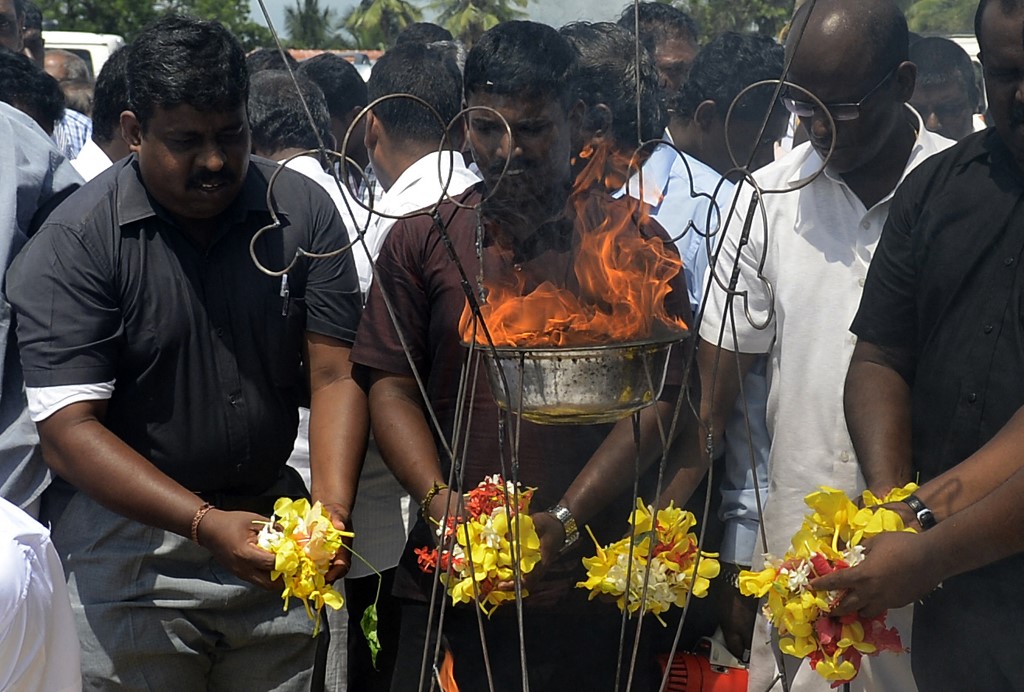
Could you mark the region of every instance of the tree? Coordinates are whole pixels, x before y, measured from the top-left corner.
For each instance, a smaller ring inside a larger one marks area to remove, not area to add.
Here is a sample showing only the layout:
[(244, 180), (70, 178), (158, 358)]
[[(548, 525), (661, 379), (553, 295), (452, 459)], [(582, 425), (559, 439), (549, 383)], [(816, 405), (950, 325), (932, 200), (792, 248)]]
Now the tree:
[(403, 28), (422, 19), (422, 10), (406, 0), (363, 0), (344, 19), (343, 26), (353, 37), (357, 46), (364, 49), (386, 49), (392, 46), (397, 36)]
[(205, 19), (214, 19), (222, 22), (238, 37), (244, 48), (248, 49), (272, 43), (269, 30), (250, 20), (249, 0), (165, 0), (157, 3), (152, 0), (36, 0), (45, 20), (56, 22), (58, 28), (63, 30), (118, 34), (130, 42), (142, 28), (169, 12), (179, 12)]
[(342, 47), (342, 42), (336, 32), (338, 24), (338, 19), (334, 10), (329, 8), (321, 8), (318, 0), (297, 0), (297, 5), (285, 7), (285, 28), (288, 35), (290, 45), (299, 48), (335, 48)]
[(467, 46), (471, 46), (485, 31), (502, 22), (526, 17), (526, 13), (517, 8), (525, 8), (530, 0), (434, 0), (428, 7), (439, 12), (438, 23), (448, 29), (453, 35)]
[(726, 2), (719, 0), (679, 0), (675, 4), (696, 20), (702, 33), (702, 42), (709, 40), (725, 31), (754, 32), (776, 37), (784, 25), (791, 17), (794, 7), (794, 0), (730, 0)]
[(976, 0), (919, 0), (910, 4), (906, 11), (909, 26), (912, 31), (927, 34), (973, 33), (973, 24), (974, 14), (978, 4)]

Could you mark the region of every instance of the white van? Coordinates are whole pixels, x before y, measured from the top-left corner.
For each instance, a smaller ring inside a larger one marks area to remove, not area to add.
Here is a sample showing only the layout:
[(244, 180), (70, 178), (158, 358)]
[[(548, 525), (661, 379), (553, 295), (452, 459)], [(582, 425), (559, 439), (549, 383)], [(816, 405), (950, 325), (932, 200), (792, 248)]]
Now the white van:
[(111, 53), (124, 44), (123, 38), (119, 35), (66, 31), (50, 31), (44, 30), (42, 34), (46, 49), (62, 49), (67, 50), (83, 58), (89, 68), (91, 76), (94, 79)]

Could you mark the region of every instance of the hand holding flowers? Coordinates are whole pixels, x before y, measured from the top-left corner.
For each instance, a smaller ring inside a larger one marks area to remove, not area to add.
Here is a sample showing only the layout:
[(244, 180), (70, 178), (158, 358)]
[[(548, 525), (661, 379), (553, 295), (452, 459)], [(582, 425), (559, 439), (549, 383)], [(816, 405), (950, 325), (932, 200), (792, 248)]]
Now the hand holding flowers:
[(272, 580), (280, 578), (284, 581), (283, 599), (286, 610), (291, 596), (302, 600), (308, 616), (314, 620), (314, 637), (319, 633), (320, 614), (325, 606), (336, 610), (341, 608), (343, 599), (326, 578), (345, 537), (352, 537), (353, 533), (340, 531), (335, 528), (330, 516), (319, 502), (312, 505), (305, 499), (280, 498), (275, 503), (273, 517), (265, 523), (257, 538), (257, 546), (275, 554), (274, 568), (270, 575)]
[(528, 574), (541, 559), (540, 541), (528, 510), (534, 489), (523, 489), (503, 480), (499, 474), (486, 478), (465, 496), (462, 517), (449, 516), (445, 525), (436, 528), (441, 547), (422, 547), (415, 550), (421, 570), (429, 574), (437, 570), (454, 604), (476, 602), (488, 616), (500, 605), (516, 598), (514, 591), (498, 587), (515, 579), (515, 557), (518, 553), (520, 574)]
[(691, 530), (697, 522), (693, 514), (672, 505), (656, 512), (638, 498), (636, 508), (630, 517), (632, 535), (602, 548), (591, 534), (597, 548), (597, 556), (582, 559), (589, 578), (576, 586), (591, 590), (590, 599), (605, 594), (614, 597), (620, 610), (627, 608), (631, 614), (641, 610), (652, 613), (664, 625), (660, 615), (673, 606), (683, 607), (690, 593), (697, 597), (706, 596), (710, 580), (720, 573), (716, 554), (698, 552), (698, 538)]
[(904, 648), (897, 631), (885, 625), (885, 611), (868, 618), (854, 612), (841, 615), (833, 613), (842, 594), (816, 589), (813, 579), (843, 570), (862, 562), (865, 550), (863, 541), (883, 533), (909, 531), (897, 513), (880, 505), (888, 502), (898, 501), (912, 493), (916, 486), (910, 485), (893, 490), (881, 501), (868, 491), (863, 494), (863, 507), (858, 507), (841, 491), (824, 487), (806, 497), (805, 502), (812, 510), (792, 540), (791, 548), (782, 559), (766, 558), (766, 568), (759, 572), (745, 571), (740, 573), (740, 590), (746, 596), (766, 597), (765, 614), (780, 633), (780, 649), (785, 654), (809, 660), (813, 670), (837, 687), (857, 676), (863, 655), (876, 655), (884, 651), (903, 652)]

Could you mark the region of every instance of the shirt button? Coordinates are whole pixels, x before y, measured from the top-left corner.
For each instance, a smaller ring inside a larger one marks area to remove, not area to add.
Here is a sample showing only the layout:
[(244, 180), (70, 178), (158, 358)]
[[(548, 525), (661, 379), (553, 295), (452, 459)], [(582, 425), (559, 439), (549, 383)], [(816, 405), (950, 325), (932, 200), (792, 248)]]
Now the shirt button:
[(219, 327), (217, 328), (216, 329), (216, 335), (219, 337), (223, 337), (224, 333), (224, 332), (223, 328)]
[(238, 395), (234, 394), (230, 394), (232, 395), (229, 395), (229, 402), (232, 406), (237, 405), (239, 399)]
[(839, 457), (842, 462), (846, 462), (850, 461), (850, 455), (848, 452), (844, 451), (839, 455)]
[(857, 344), (857, 336), (855, 335), (850, 335), (848, 339), (850, 344), (855, 345)]
[(991, 324), (985, 324), (983, 330), (985, 334), (987, 334), (991, 333), (995, 327)]
[(968, 403), (972, 404), (976, 402), (977, 400), (977, 394), (973, 392), (968, 394), (966, 398), (967, 398)]
[(1012, 266), (1015, 262), (1015, 258), (1013, 257), (1007, 257), (1004, 261), (1004, 265), (1008, 267)]
[(863, 288), (864, 287), (866, 282), (865, 278), (859, 278), (858, 281), (859, 286)]
[(870, 222), (865, 220), (866, 221), (862, 221), (861, 226), (861, 228), (865, 230), (869, 230), (871, 228), (871, 224)]

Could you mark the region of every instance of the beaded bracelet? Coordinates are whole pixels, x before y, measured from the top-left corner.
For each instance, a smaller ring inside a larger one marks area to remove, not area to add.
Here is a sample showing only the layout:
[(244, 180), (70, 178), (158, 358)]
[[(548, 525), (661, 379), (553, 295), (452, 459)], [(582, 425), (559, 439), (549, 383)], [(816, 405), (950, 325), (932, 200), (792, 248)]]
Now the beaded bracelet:
[(427, 519), (429, 515), (429, 506), (433, 499), (443, 490), (447, 489), (449, 485), (435, 481), (430, 489), (420, 503), (420, 515), (425, 519)]
[(199, 524), (207, 513), (215, 507), (208, 501), (198, 508), (192, 520), (190, 533), (192, 542), (193, 542), (199, 545), (198, 532)]

